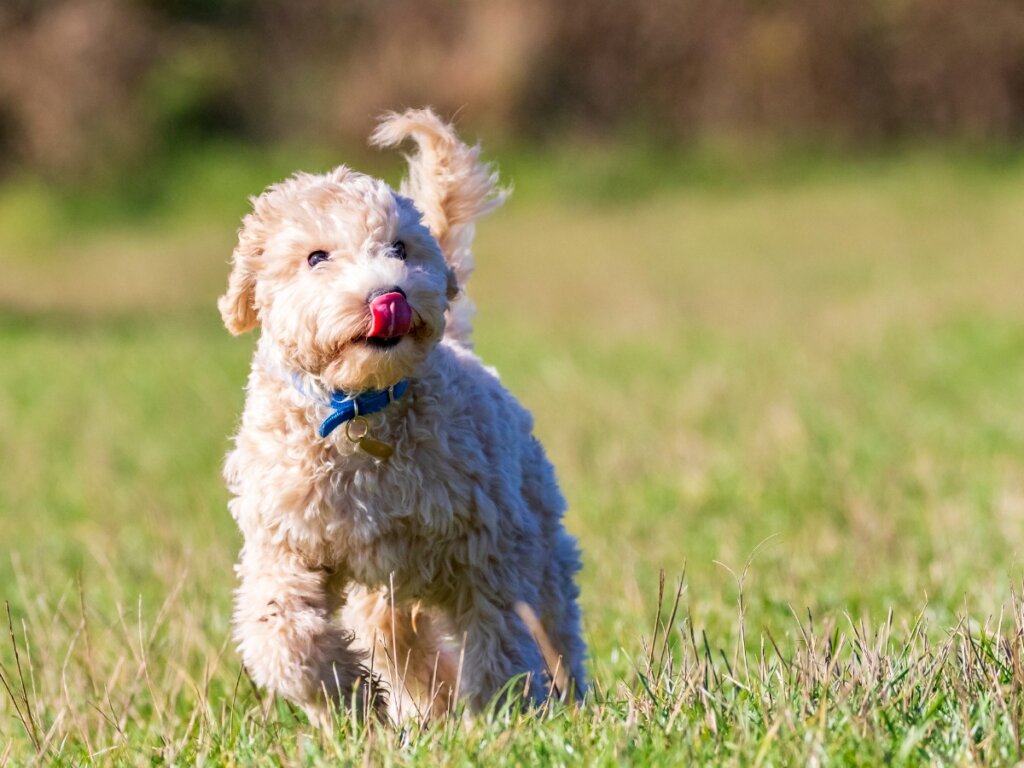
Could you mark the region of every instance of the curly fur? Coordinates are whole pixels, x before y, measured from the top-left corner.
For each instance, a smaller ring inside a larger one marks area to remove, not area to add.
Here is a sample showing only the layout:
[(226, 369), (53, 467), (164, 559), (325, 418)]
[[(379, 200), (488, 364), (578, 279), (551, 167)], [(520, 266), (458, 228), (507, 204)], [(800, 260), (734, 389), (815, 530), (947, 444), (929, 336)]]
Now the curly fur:
[[(560, 521), (565, 507), (550, 463), (532, 432), (532, 418), (469, 349), (471, 308), (462, 289), (472, 269), (473, 222), (503, 201), (495, 173), (428, 109), (387, 116), (373, 136), (375, 143), (392, 146), (411, 136), (419, 145), (399, 194), (382, 182), (342, 167), (323, 175), (298, 174), (260, 194), (242, 225), (226, 293), (218, 302), (225, 324), (236, 335), (260, 326), (240, 429), (225, 464), (231, 511), (244, 536), (234, 617), (235, 635), (244, 663), (257, 683), (302, 705), (317, 722), (327, 723), (331, 710), (354, 699), (380, 707), (385, 700), (393, 718), (440, 716), (462, 694), (478, 710), (517, 675), (524, 675), (527, 696), (538, 702), (548, 694), (551, 676), (529, 630), (516, 613), (517, 605), (532, 610), (569, 674), (575, 694), (583, 689), (585, 647), (580, 635), (575, 574), (579, 567), (578, 549)], [(373, 436), (394, 446), (394, 455), (383, 463), (363, 453), (339, 430), (323, 440), (316, 433), (326, 409), (307, 393), (383, 389), (403, 378), (411, 379), (407, 395), (368, 419)], [(366, 343), (370, 321), (367, 300), (373, 290), (401, 286), (414, 312), (414, 331), (390, 349)], [(330, 259), (310, 269), (307, 254), (327, 250)], [(395, 258), (394, 242), (404, 242), (408, 259)]]

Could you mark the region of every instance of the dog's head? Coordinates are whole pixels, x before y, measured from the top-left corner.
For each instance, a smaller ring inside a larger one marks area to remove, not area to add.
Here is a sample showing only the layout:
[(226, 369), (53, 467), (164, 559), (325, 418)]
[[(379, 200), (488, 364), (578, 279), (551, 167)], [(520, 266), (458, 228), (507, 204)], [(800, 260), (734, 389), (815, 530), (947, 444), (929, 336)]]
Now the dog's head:
[(316, 376), (326, 387), (348, 391), (383, 389), (412, 374), (444, 334), (446, 308), (458, 291), (455, 275), (411, 200), (393, 191), (386, 183), (342, 167), (323, 175), (298, 174), (269, 188), (253, 201), (253, 211), (243, 220), (227, 292), (218, 303), (225, 324), (233, 334), (242, 334), (258, 325), (287, 367)]

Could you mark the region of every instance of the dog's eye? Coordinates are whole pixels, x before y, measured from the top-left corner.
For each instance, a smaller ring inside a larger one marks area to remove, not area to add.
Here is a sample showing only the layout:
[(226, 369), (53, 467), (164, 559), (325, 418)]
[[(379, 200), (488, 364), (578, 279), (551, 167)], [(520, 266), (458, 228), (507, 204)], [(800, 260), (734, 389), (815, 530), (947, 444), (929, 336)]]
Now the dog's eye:
[(406, 251), (406, 247), (403, 241), (397, 241), (392, 244), (389, 255), (404, 261), (407, 257)]
[(307, 261), (310, 267), (314, 267), (318, 264), (329, 259), (330, 257), (326, 251), (318, 250), (308, 254)]

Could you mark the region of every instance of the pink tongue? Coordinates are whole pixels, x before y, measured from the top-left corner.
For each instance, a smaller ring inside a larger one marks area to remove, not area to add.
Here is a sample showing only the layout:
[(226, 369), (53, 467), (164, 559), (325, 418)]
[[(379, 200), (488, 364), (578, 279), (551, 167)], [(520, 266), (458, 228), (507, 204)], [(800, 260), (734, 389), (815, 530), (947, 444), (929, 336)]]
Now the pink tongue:
[(374, 298), (369, 305), (372, 318), (372, 325), (367, 337), (387, 339), (403, 336), (410, 332), (412, 324), (412, 309), (402, 294), (397, 292), (390, 292)]

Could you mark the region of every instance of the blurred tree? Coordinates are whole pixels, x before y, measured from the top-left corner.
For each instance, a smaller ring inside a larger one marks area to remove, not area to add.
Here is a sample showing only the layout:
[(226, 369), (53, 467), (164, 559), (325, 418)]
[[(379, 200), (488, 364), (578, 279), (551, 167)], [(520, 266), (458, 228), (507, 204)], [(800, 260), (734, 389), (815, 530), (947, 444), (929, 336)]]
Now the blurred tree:
[(112, 0), (57, 0), (33, 4), (23, 3), (0, 19), (0, 107), (12, 124), (10, 145), (19, 160), (53, 172), (99, 172), (144, 146), (148, 132), (139, 98), (146, 74), (159, 55), (162, 41), (147, 13), (141, 7)]
[(675, 141), (710, 135), (791, 141), (875, 142), (917, 137), (1013, 141), (1024, 133), (1024, 3), (1019, 0), (800, 0), (487, 0), (1, 0), (0, 19), (0, 170), (20, 163), (55, 175), (94, 174), (215, 136), (253, 141), (361, 141), (381, 110), (429, 103), (488, 133), (530, 137), (637, 132)]

